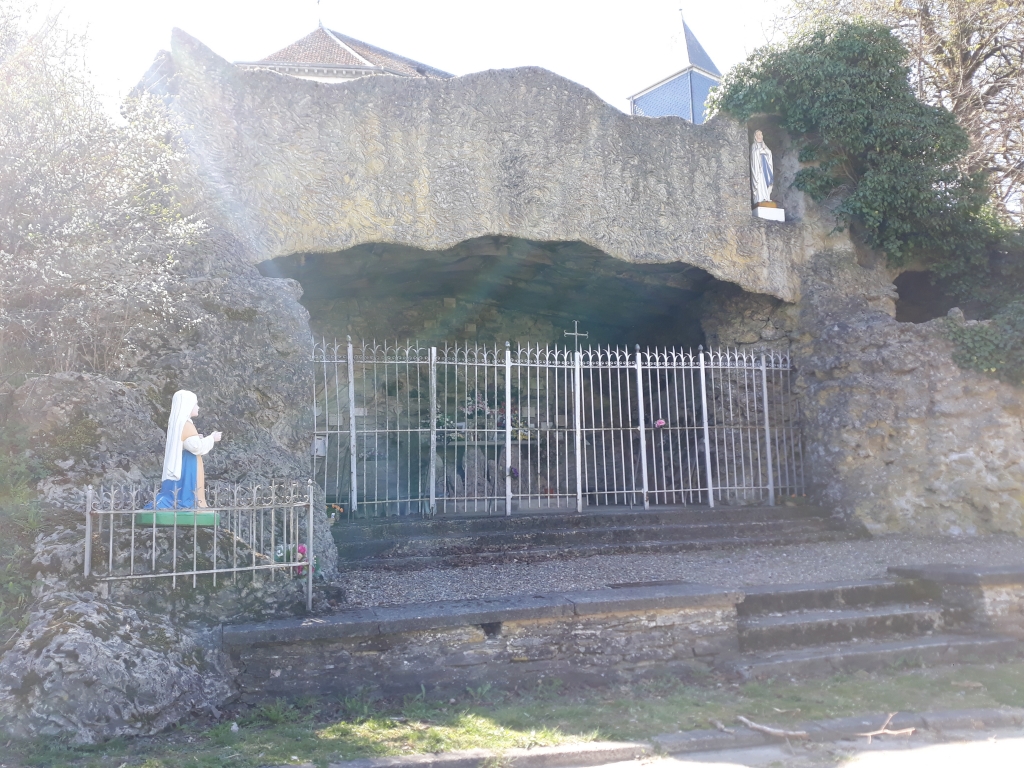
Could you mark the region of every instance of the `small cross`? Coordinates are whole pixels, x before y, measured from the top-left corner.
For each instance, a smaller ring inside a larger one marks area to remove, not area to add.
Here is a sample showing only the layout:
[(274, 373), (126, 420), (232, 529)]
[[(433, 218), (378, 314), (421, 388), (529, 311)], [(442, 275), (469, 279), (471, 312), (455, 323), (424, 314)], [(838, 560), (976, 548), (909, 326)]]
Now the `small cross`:
[(571, 336), (574, 337), (575, 345), (577, 352), (579, 348), (579, 338), (588, 338), (590, 333), (580, 333), (578, 330), (578, 320), (574, 322), (574, 332), (564, 331), (564, 336), (569, 337)]

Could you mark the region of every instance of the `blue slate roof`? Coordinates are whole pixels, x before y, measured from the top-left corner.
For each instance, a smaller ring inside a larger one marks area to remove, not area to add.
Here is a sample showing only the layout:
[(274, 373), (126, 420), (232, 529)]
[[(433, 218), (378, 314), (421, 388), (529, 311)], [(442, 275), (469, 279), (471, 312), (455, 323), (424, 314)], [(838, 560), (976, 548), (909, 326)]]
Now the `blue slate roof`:
[(684, 21), (685, 66), (676, 73), (630, 97), (631, 114), (651, 117), (678, 116), (697, 124), (703, 123), (706, 116), (705, 104), (711, 88), (720, 83), (721, 73)]

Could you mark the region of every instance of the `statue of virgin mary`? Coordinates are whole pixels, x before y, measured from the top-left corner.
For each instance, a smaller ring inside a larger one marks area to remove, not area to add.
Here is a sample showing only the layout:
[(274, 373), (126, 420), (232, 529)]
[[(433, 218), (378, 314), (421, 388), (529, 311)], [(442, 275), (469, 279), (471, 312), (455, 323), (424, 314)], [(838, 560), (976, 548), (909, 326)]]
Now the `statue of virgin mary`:
[(191, 420), (198, 415), (197, 396), (192, 392), (180, 389), (173, 397), (166, 438), (161, 489), (157, 496), (155, 507), (159, 509), (206, 507), (204, 470), (202, 457), (210, 452), (214, 444), (221, 439), (221, 432), (215, 432), (205, 437), (199, 434)]
[(771, 194), (774, 181), (773, 160), (772, 152), (764, 142), (762, 131), (758, 130), (754, 134), (754, 141), (751, 146), (751, 154), (750, 159), (752, 192), (755, 206), (765, 202), (771, 202)]

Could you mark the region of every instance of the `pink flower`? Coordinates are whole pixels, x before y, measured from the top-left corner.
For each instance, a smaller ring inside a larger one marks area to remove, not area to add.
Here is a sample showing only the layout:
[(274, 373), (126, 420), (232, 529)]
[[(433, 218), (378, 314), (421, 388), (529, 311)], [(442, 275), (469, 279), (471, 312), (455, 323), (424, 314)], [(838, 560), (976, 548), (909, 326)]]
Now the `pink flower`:
[(666, 422), (664, 419), (659, 419), (654, 423), (655, 428), (659, 428), (665, 426)]

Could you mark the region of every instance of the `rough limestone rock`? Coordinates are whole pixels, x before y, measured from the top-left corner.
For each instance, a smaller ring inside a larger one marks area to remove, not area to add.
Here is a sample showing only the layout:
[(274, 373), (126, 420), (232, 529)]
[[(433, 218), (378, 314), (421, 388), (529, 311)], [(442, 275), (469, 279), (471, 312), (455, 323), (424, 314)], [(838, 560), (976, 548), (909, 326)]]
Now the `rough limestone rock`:
[[(805, 457), (815, 499), (873, 533), (910, 532), (926, 535), (1001, 532), (1024, 534), (1024, 391), (956, 365), (940, 319), (920, 324), (896, 322), (893, 276), (878, 259), (861, 259), (852, 248), (819, 253), (804, 272), (803, 300), (797, 305), (737, 291), (724, 291), (712, 299), (704, 323), (710, 342), (749, 347), (789, 347), (798, 375), (795, 387), (803, 413)], [(955, 312), (951, 321), (963, 322)]]
[[(68, 373), (32, 378), (13, 393), (11, 412), (33, 436), (32, 446), (55, 476), (46, 492), (56, 502), (65, 488), (92, 483), (160, 482), (166, 423), (174, 391), (188, 388), (199, 395), (200, 415), (195, 422), (202, 433), (220, 429), (225, 437), (204, 460), (208, 479), (232, 482), (265, 481), (272, 478), (304, 481), (309, 475), (309, 431), (312, 421), (308, 405), (310, 341), (308, 315), (297, 299), (301, 291), (294, 281), (263, 278), (251, 267), (245, 275), (230, 278), (211, 275), (189, 279), (188, 304), (198, 323), (185, 338), (164, 338), (154, 334), (148, 354), (119, 381), (94, 374)], [(211, 238), (204, 255), (219, 254), (220, 242)]]
[(265, 481), (272, 478), (302, 481), (308, 478), (312, 417), (308, 406), (311, 345), (308, 314), (297, 300), (301, 292), (295, 281), (264, 278), (253, 268), (231, 266), (234, 243), (213, 235), (199, 254), (186, 265), (193, 276), (188, 279), (187, 303), (199, 320), (187, 337), (166, 340), (129, 373), (153, 405), (161, 431), (165, 428), (173, 392), (181, 388), (197, 392), (201, 412), (196, 424), (202, 433), (220, 429), (225, 437), (204, 460), (209, 478), (233, 482)]
[(896, 322), (892, 276), (882, 265), (862, 265), (850, 257), (816, 259), (806, 278), (808, 299), (802, 303), (797, 355), (806, 416), (805, 423), (813, 476), (819, 478), (821, 499), (862, 523), (873, 533), (904, 531), (926, 534), (968, 534), (1001, 531), (1024, 535), (1024, 391), (978, 373), (961, 369), (952, 360), (953, 349), (943, 330), (943, 318), (920, 324)]
[(115, 737), (155, 733), (193, 713), (208, 712), (233, 695), (229, 677), (217, 673), (213, 659), (216, 653), (201, 645), (197, 637), (172, 625), (169, 619), (101, 599), (89, 592), (55, 592), (36, 602), (28, 616), (28, 626), (0, 659), (0, 718), (9, 734), (21, 738), (68, 736), (76, 743), (91, 743)]
[(575, 83), (538, 68), (491, 71), (445, 80), (377, 77), (336, 84), (317, 83), (268, 72), (239, 70), (178, 29), (174, 32), (171, 52), (160, 57), (143, 83), (166, 100), (186, 133), (198, 175), (223, 227), (243, 243), (248, 264), (295, 253), (339, 251), (362, 243), (385, 242), (438, 250), (489, 234), (543, 241), (581, 241), (625, 261), (646, 263), (682, 261), (752, 291), (794, 300), (799, 294), (798, 268), (813, 229), (779, 227), (750, 216), (747, 127), (723, 118), (697, 126), (679, 118), (639, 119), (627, 116)]
[(13, 413), (29, 434), (33, 452), (50, 474), (40, 489), (47, 500), (54, 503), (76, 503), (78, 490), (90, 483), (144, 483), (160, 476), (164, 438), (164, 432), (154, 424), (151, 405), (132, 383), (119, 382), (98, 375), (74, 373), (64, 373), (32, 378), (13, 393)]
[[(209, 717), (236, 695), (232, 669), (219, 648), (219, 624), (226, 622), (292, 615), (305, 612), (304, 579), (247, 577), (223, 578), (215, 589), (207, 577), (194, 589), (187, 581), (172, 591), (168, 581), (98, 583), (82, 579), (84, 526), (61, 528), (37, 539), (32, 567), (35, 572), (34, 601), (28, 613), (28, 626), (6, 645), (0, 658), (0, 727), (17, 738), (68, 737), (77, 743), (93, 743), (115, 737), (155, 733), (194, 715)], [(317, 600), (323, 605), (332, 596), (321, 591)]]
[(64, 528), (38, 538), (32, 567), (36, 569), (35, 600), (27, 615), (27, 627), (5, 647), (0, 662), (0, 722), (9, 734), (19, 738), (68, 737), (76, 743), (93, 743), (115, 737), (155, 733), (194, 713), (212, 714), (235, 693), (212, 631), (197, 624), (179, 625), (167, 611), (149, 611), (109, 599), (103, 586), (82, 581), (82, 530)]

